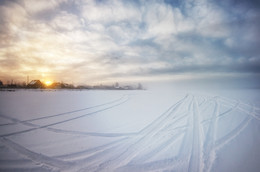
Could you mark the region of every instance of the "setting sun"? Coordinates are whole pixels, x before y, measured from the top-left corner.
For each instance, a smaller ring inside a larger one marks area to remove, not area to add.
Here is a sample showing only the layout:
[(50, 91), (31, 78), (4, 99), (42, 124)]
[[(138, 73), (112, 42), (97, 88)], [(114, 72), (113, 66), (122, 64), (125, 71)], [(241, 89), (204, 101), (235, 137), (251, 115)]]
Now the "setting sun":
[(50, 86), (52, 83), (53, 82), (48, 80), (44, 82), (46, 86)]

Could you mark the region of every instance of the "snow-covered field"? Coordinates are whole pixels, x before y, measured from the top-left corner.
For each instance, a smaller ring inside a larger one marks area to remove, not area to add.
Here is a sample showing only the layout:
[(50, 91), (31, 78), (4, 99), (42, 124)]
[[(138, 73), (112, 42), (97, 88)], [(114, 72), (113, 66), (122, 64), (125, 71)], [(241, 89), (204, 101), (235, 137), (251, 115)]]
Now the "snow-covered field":
[(238, 171), (260, 171), (260, 90), (235, 90), (185, 91), (170, 89), (164, 90), (144, 91), (40, 91), (21, 90), (13, 92), (0, 92), (0, 171), (138, 171), (219, 171), (223, 172)]

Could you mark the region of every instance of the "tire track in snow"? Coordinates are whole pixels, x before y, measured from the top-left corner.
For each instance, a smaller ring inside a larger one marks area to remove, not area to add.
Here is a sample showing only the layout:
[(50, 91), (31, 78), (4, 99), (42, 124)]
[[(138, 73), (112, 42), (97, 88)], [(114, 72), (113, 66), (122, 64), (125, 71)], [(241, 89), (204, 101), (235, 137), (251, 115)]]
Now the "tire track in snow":
[[(150, 144), (152, 143), (154, 138), (157, 133), (159, 133), (165, 125), (171, 117), (177, 113), (179, 108), (184, 104), (182, 103), (189, 98), (189, 96), (185, 96), (184, 98), (172, 106), (164, 113), (154, 121), (142, 130), (134, 137), (129, 138), (129, 139), (125, 145), (120, 148), (117, 148), (113, 151), (118, 153), (118, 155), (113, 158), (107, 158), (106, 160), (99, 164), (97, 164), (91, 167), (83, 168), (80, 170), (85, 171), (99, 171), (106, 170), (113, 171), (118, 167), (126, 165), (131, 162), (134, 158), (135, 157), (139, 155), (141, 150), (142, 150)], [(158, 153), (160, 151), (155, 149), (153, 149), (154, 153)]]
[[(167, 139), (165, 140), (153, 149), (149, 151), (147, 153), (141, 154), (140, 156), (136, 156), (138, 157), (132, 159), (129, 163), (130, 164), (134, 164), (138, 162), (144, 162), (154, 157), (155, 155), (168, 148), (183, 135), (183, 131), (179, 131), (178, 133), (175, 133), (175, 135), (173, 135)], [(159, 137), (158, 139), (160, 139)]]
[[(129, 141), (126, 145), (121, 147), (121, 149), (115, 149), (115, 150), (119, 156), (113, 156), (117, 158), (111, 160), (111, 159), (106, 158), (106, 161), (101, 161), (95, 165), (86, 168), (82, 168), (81, 171), (89, 170), (92, 171), (107, 171), (105, 170), (127, 171), (136, 169), (136, 171), (143, 171), (150, 170), (163, 169), (172, 170), (181, 165), (181, 169), (184, 169), (186, 165), (182, 162), (178, 162), (176, 159), (156, 161), (142, 164), (134, 164), (140, 160), (146, 160), (145, 157), (150, 156), (155, 156), (159, 152), (162, 147), (152, 147), (145, 155), (139, 152), (143, 150), (142, 146), (149, 146), (149, 144), (153, 139), (159, 133), (163, 130), (170, 128), (170, 125), (168, 125), (170, 117), (172, 117), (171, 113), (172, 114), (178, 113), (178, 111), (173, 111), (170, 107), (166, 112), (166, 114), (161, 115), (155, 122), (150, 124), (139, 132), (145, 136), (143, 137), (139, 136), (140, 138), (132, 144), (134, 146), (128, 147), (126, 151), (122, 151), (130, 144), (134, 142)], [(215, 154), (217, 148), (215, 148), (216, 143), (217, 121), (220, 117), (220, 115), (225, 115), (234, 110), (239, 105), (238, 101), (236, 104), (232, 103), (233, 107), (221, 114), (219, 114), (219, 104), (216, 97), (212, 98), (215, 102), (215, 109), (211, 118), (212, 126), (208, 129), (207, 136), (209, 140), (202, 148), (202, 140), (200, 124), (200, 115), (199, 108), (202, 104), (198, 105), (198, 102), (196, 101), (196, 97), (193, 97), (188, 109), (191, 113), (188, 117), (187, 124), (189, 124), (184, 138), (182, 143), (183, 143), (179, 153), (183, 155), (178, 158), (185, 162), (186, 156), (190, 155), (188, 162), (188, 171), (199, 171), (206, 170), (210, 171), (213, 164), (215, 160), (215, 156), (211, 156), (205, 163), (205, 166), (210, 168), (203, 168), (204, 163), (203, 162), (206, 156), (206, 154), (213, 155)], [(249, 122), (247, 123), (243, 123), (243, 125), (238, 126), (239, 131), (236, 129), (233, 130), (235, 136), (228, 136), (227, 143), (231, 139), (240, 134), (240, 133), (245, 127)], [(171, 145), (170, 143), (170, 139), (161, 143), (166, 147)], [(171, 162), (174, 164), (169, 169), (169, 162)], [(212, 100), (207, 100), (203, 104), (208, 102)], [(151, 167), (147, 167), (149, 163)], [(163, 165), (167, 166), (164, 169)], [(171, 122), (174, 123), (174, 120)], [(189, 147), (191, 148), (189, 151)]]
[[(32, 127), (38, 127), (39, 125), (34, 124), (26, 122), (22, 122), (21, 120), (14, 118), (4, 115), (0, 115), (1, 117), (9, 120), (14, 121), (15, 124), (21, 123), (21, 124)], [(2, 127), (1, 125), (0, 127)]]
[[(149, 147), (149, 143), (158, 142), (155, 140), (156, 138), (160, 140), (160, 138), (158, 135), (162, 130), (162, 132), (166, 132), (166, 130), (173, 132), (176, 129), (181, 129), (179, 132), (174, 135), (173, 135), (168, 139), (165, 140), (153, 149), (151, 148), (149, 149), (151, 150), (144, 154), (140, 153), (140, 157), (139, 155), (133, 156), (132, 160), (127, 163), (126, 165), (122, 165), (116, 168), (118, 172), (119, 171), (125, 171), (129, 166), (131, 170), (132, 169), (136, 169), (134, 168), (138, 167), (138, 172), (140, 167), (147, 170), (143, 165), (135, 165), (135, 163), (139, 162), (143, 162), (148, 160), (153, 157), (157, 154), (171, 146), (173, 146), (174, 142), (179, 139), (179, 137), (183, 135), (184, 129), (188, 126), (184, 126), (185, 128), (181, 127), (176, 127), (171, 130), (168, 130), (171, 126), (165, 124), (169, 123), (169, 122), (173, 124), (182, 119), (182, 118), (187, 116), (187, 113), (183, 113), (185, 114), (180, 117), (169, 120), (174, 116), (178, 114), (178, 110), (169, 113), (166, 118), (159, 122), (157, 122), (159, 127), (159, 129), (158, 129), (157, 125), (155, 126), (154, 124), (153, 129), (151, 129), (153, 135), (149, 139), (152, 141), (145, 139), (147, 143), (143, 145), (138, 144), (139, 147), (145, 147), (143, 146)], [(154, 168), (158, 168), (158, 165), (160, 164), (164, 166), (165, 167), (166, 163), (168, 168), (169, 166), (173, 168), (180, 163), (179, 161), (180, 157), (178, 160), (174, 159), (168, 159), (164, 161), (160, 161), (160, 163), (146, 163), (147, 164)], [(190, 111), (192, 103), (190, 94), (189, 95), (185, 97), (187, 101), (181, 103), (179, 106), (188, 105), (188, 107), (187, 111)], [(102, 168), (100, 168), (96, 171), (102, 170)], [(160, 116), (159, 119), (162, 119), (162, 116)], [(159, 131), (154, 132), (154, 130), (159, 130)], [(153, 124), (148, 125), (152, 127)], [(145, 133), (146, 136), (149, 133)], [(107, 169), (104, 166), (103, 169)]]
[(240, 110), (248, 115), (253, 118), (259, 121), (260, 119), (260, 117), (259, 117), (252, 112), (251, 113), (246, 111), (239, 107), (237, 108), (240, 109)]
[[(175, 169), (181, 166), (183, 161), (185, 161), (185, 159), (177, 158), (169, 158), (167, 159), (159, 160), (146, 163), (140, 164), (132, 164), (120, 167), (116, 169), (115, 168), (115, 172), (133, 172), (137, 171), (139, 172), (156, 171), (172, 171), (172, 169)], [(176, 171), (178, 171), (177, 169)]]
[(197, 172), (201, 171), (202, 164), (202, 160), (201, 149), (202, 151), (201, 144), (202, 146), (201, 135), (200, 123), (199, 119), (200, 113), (198, 107), (197, 101), (195, 97), (193, 97), (193, 114), (192, 118), (193, 118), (192, 122), (193, 122), (192, 126), (193, 130), (192, 137), (192, 149), (190, 157), (188, 171), (193, 172)]
[[(204, 162), (205, 168), (204, 166), (204, 171), (211, 171), (213, 165), (216, 157), (216, 151), (220, 149), (227, 144), (237, 137), (247, 126), (251, 120), (253, 118), (246, 117), (246, 119), (244, 120), (235, 128), (228, 134), (222, 138), (217, 140), (216, 139), (216, 135), (218, 123), (219, 118), (229, 112), (237, 109), (240, 103), (241, 102), (237, 102), (237, 104), (229, 110), (221, 114), (219, 114), (219, 104), (216, 99), (216, 104), (212, 120), (208, 131), (208, 135), (207, 135), (204, 149)], [(251, 114), (252, 113), (254, 112), (254, 107), (252, 106)]]
[(202, 101), (197, 103), (199, 104), (198, 105), (200, 106), (206, 102), (206, 98), (205, 97), (201, 97)]
[[(259, 118), (255, 113), (254, 115), (255, 111), (253, 112), (251, 112), (247, 110), (246, 109), (241, 107), (242, 106), (237, 106), (236, 109), (237, 110), (241, 112), (246, 113), (248, 115), (249, 115), (258, 120), (260, 120), (260, 116)], [(243, 103), (239, 101), (239, 105), (243, 105), (249, 107), (249, 108), (252, 107), (257, 108), (253, 106), (255, 105), (251, 105), (244, 103)], [(229, 102), (227, 98), (225, 101), (225, 98), (222, 98), (222, 100), (227, 102), (228, 104), (232, 104), (232, 103), (230, 100)]]
[[(27, 158), (26, 159), (23, 155), (22, 159), (18, 158), (12, 159), (6, 158), (8, 159), (1, 159), (0, 162), (0, 170), (1, 172), (14, 171), (46, 171), (50, 171), (52, 170), (48, 167), (43, 165), (40, 165)], [(4, 146), (8, 151), (14, 151), (9, 148)], [(3, 158), (2, 156), (1, 158)]]
[[(105, 103), (98, 105), (93, 106), (84, 108), (71, 111), (67, 112), (60, 113), (58, 114), (51, 115), (35, 118), (30, 119), (26, 120), (13, 120), (11, 117), (10, 120), (14, 122), (12, 123), (0, 124), (0, 128), (2, 126), (11, 125), (15, 125), (17, 123), (29, 122), (45, 119), (51, 118), (59, 116), (61, 116), (77, 112), (84, 111), (86, 110), (95, 108), (111, 104), (115, 103), (123, 99), (129, 95), (123, 95), (121, 98)], [(1, 114), (0, 116), (2, 116)]]
[(124, 137), (133, 136), (137, 134), (136, 132), (130, 133), (105, 133), (89, 132), (74, 131), (70, 130), (59, 129), (53, 128), (47, 128), (47, 130), (57, 133), (65, 134), (78, 135), (85, 136), (89, 136), (106, 137)]
[(183, 157), (183, 156), (185, 157), (190, 153), (191, 149), (191, 144), (190, 146), (191, 141), (190, 139), (192, 135), (192, 118), (191, 120), (192, 116), (191, 114), (193, 110), (193, 100), (191, 99), (189, 103), (188, 110), (187, 109), (188, 113), (187, 119), (188, 117), (186, 124), (187, 128), (183, 138), (179, 152), (178, 157)]
[[(228, 134), (225, 136), (219, 139), (216, 143), (215, 149), (219, 149), (230, 142), (234, 139), (247, 127), (250, 122), (251, 122), (252, 118), (251, 116), (247, 116), (239, 125)], [(253, 107), (252, 105), (251, 112), (252, 113), (254, 113), (255, 109), (254, 105)]]
[(215, 159), (216, 153), (214, 148), (216, 139), (216, 134), (218, 125), (219, 111), (219, 104), (217, 98), (215, 101), (215, 106), (213, 114), (211, 119), (211, 123), (209, 125), (208, 131), (206, 136), (204, 144), (203, 157), (204, 162), (203, 171), (210, 171), (213, 163)]
[[(243, 112), (247, 114), (252, 116), (258, 120), (260, 120), (260, 117), (259, 119), (256, 113), (255, 115), (255, 113), (257, 109), (260, 110), (258, 109), (260, 108), (256, 107), (254, 105), (242, 102), (243, 101), (238, 101), (240, 106), (239, 105), (237, 109), (238, 110), (241, 112)], [(225, 102), (224, 105), (228, 106), (225, 104), (231, 104), (234, 102), (231, 102), (236, 100), (229, 100), (228, 98), (222, 97), (221, 96), (221, 101)], [(250, 111), (245, 108), (241, 107), (242, 106), (247, 106), (245, 107), (252, 108), (253, 105), (255, 109), (255, 111), (253, 112)]]
[(94, 151), (98, 152), (94, 154), (89, 156), (82, 158), (76, 161), (75, 160), (75, 164), (72, 168), (72, 171), (96, 171), (97, 168), (101, 166), (102, 162), (108, 162), (112, 159), (114, 159), (120, 156), (126, 149), (131, 143), (131, 140), (128, 139), (120, 144), (110, 144), (112, 145), (105, 148), (101, 151), (97, 150)]
[(60, 155), (58, 156), (54, 156), (54, 158), (62, 159), (67, 160), (79, 159), (79, 157), (83, 157), (83, 158), (80, 159), (84, 159), (84, 155), (85, 156), (88, 156), (86, 155), (90, 154), (103, 151), (106, 149), (111, 148), (113, 146), (117, 145), (121, 143), (128, 138), (122, 138), (124, 139), (120, 139), (107, 144), (92, 148), (84, 150), (78, 151), (80, 152), (75, 152), (67, 154)]
[(176, 109), (176, 107), (180, 106), (183, 102), (189, 98), (189, 95), (186, 95), (185, 97), (173, 105), (169, 108), (161, 115), (151, 123), (141, 130), (139, 133), (148, 133), (152, 131), (154, 131), (152, 130), (158, 126), (160, 126), (160, 124), (162, 124), (168, 116), (170, 114), (171, 114), (174, 109)]
[[(206, 122), (210, 122), (208, 131), (206, 139), (204, 143), (204, 149), (203, 153), (204, 157), (203, 156), (204, 162), (204, 170), (202, 171), (211, 171), (214, 162), (216, 157), (216, 151), (218, 150), (227, 144), (231, 141), (236, 137), (244, 130), (251, 120), (252, 119), (248, 117), (244, 120), (235, 128), (228, 134), (222, 138), (217, 140), (216, 139), (216, 135), (218, 123), (219, 118), (220, 118), (226, 115), (230, 112), (236, 110), (243, 112), (252, 117), (255, 117), (252, 115), (254, 112), (254, 108), (252, 105), (251, 112), (246, 111), (243, 109), (242, 111), (239, 105), (244, 104), (239, 101), (235, 102), (235, 99), (234, 101), (230, 101), (221, 97), (217, 97), (215, 105), (215, 109), (212, 118), (208, 120), (203, 121), (202, 124), (205, 124)], [(218, 100), (222, 101), (222, 105), (230, 107), (226, 104), (230, 104), (232, 107), (228, 110), (220, 114), (219, 113), (219, 104)]]
[(5, 146), (14, 150), (19, 154), (25, 156), (34, 162), (39, 163), (42, 165), (46, 166), (53, 170), (64, 170), (70, 168), (73, 164), (74, 163), (62, 161), (57, 159), (46, 156), (42, 154), (39, 154), (27, 149), (24, 147), (6, 138), (1, 138), (1, 144), (2, 142)]
[(30, 132), (35, 130), (47, 128), (52, 126), (64, 123), (78, 119), (83, 118), (83, 117), (93, 115), (100, 112), (113, 108), (122, 104), (128, 101), (129, 99), (128, 97), (127, 99), (123, 101), (112, 106), (110, 106), (106, 108), (105, 108), (92, 112), (78, 116), (64, 120), (49, 124), (45, 125), (41, 125), (37, 126), (37, 125), (26, 122), (22, 122), (22, 124), (28, 125), (32, 126), (32, 125), (36, 127), (29, 129), (16, 132), (8, 133), (9, 134), (4, 134), (0, 135), (0, 137), (6, 137), (19, 134)]
[[(55, 156), (55, 158), (63, 158), (61, 159), (66, 158), (64, 159), (71, 158), (76, 158), (77, 154), (79, 156), (89, 153), (93, 153), (93, 151), (95, 151), (97, 152), (103, 149), (104, 148), (112, 146), (119, 143), (119, 142), (121, 143), (122, 141), (126, 141), (128, 139), (132, 137), (138, 136), (140, 134), (136, 133), (134, 133), (129, 136), (131, 137), (125, 137), (122, 139), (109, 143), (108, 144), (93, 148), (94, 149), (88, 149), (84, 151), (77, 152), (69, 154), (62, 155), (58, 156)], [(175, 139), (176, 140), (183, 134), (184, 130), (187, 126), (181, 126), (183, 127), (178, 127), (171, 130), (171, 132), (175, 130), (180, 130), (178, 134), (174, 133), (176, 134), (171, 137), (173, 137), (171, 141), (173, 141), (171, 142), (172, 144)], [(159, 151), (161, 151), (167, 147), (165, 146)], [(152, 157), (149, 156), (147, 160)], [(165, 135), (165, 131), (161, 131), (164, 133)], [(168, 143), (167, 145), (169, 146)]]
[(51, 171), (54, 172), (59, 170), (54, 170), (49, 168), (49, 167), (44, 166), (34, 167), (18, 167), (20, 168), (16, 167), (10, 166), (7, 168), (1, 168), (0, 166), (0, 171), (3, 172), (49, 172)]
[[(130, 144), (131, 146), (133, 141), (129, 141), (130, 139), (130, 138), (134, 137), (138, 137), (145, 136), (145, 135), (143, 132), (142, 134), (138, 133), (135, 133), (131, 134), (131, 135), (127, 137), (122, 139), (123, 140), (127, 142), (128, 142), (122, 152), (121, 150), (122, 153), (126, 148), (127, 150), (127, 146), (128, 148)], [(171, 132), (175, 130), (182, 129), (186, 127), (187, 126), (181, 126), (183, 127), (178, 127), (171, 130)], [(64, 155), (67, 156), (73, 156), (73, 154), (68, 154), (70, 155)], [(178, 139), (176, 138), (171, 138), (173, 142), (175, 139)], [(89, 153), (89, 150), (86, 150), (85, 153)], [(100, 148), (95, 149), (97, 148), (94, 149), (98, 152), (98, 149)], [(109, 145), (109, 146), (114, 144), (112, 143), (110, 144)], [(161, 131), (164, 133), (167, 131)], [(81, 155), (82, 155), (80, 152), (78, 153)], [(167, 142), (165, 145), (167, 144), (169, 146)], [(118, 152), (117, 148), (115, 151), (117, 150)], [(158, 151), (159, 152), (162, 150)], [(174, 137), (173, 135), (172, 137)], [(124, 144), (123, 142), (122, 144)], [(163, 147), (162, 149), (164, 149)]]
[[(156, 133), (157, 134), (162, 130), (163, 130), (165, 126), (171, 117), (177, 113), (179, 109), (183, 104), (189, 97), (190, 96), (186, 96), (186, 97), (174, 105), (171, 110), (167, 113), (168, 111), (159, 117), (160, 120), (157, 121), (157, 120), (150, 124), (146, 129), (141, 131), (140, 134), (144, 135), (144, 136), (131, 145), (120, 157), (112, 162), (104, 163), (102, 167), (98, 169), (98, 171), (104, 169), (109, 165), (107, 164), (111, 165), (111, 163), (115, 163), (112, 165), (114, 169), (119, 167), (117, 166), (122, 166), (132, 162), (133, 158), (139, 155), (141, 150), (145, 147), (149, 145), (149, 143), (152, 143), (156, 137)], [(151, 157), (160, 152), (162, 147), (159, 146), (159, 148), (152, 149), (149, 155)], [(176, 138), (172, 138), (170, 139), (164, 143), (163, 142), (164, 146), (168, 146), (169, 143), (170, 145), (170, 141), (174, 141), (175, 139)]]
[[(246, 127), (252, 119), (252, 114), (254, 115), (255, 108), (251, 106), (253, 108), (250, 113), (246, 109), (242, 109), (249, 113), (247, 118), (243, 121), (227, 135), (220, 139), (216, 140), (216, 133), (218, 129), (218, 121), (222, 115), (223, 116), (236, 109), (237, 110), (240, 102), (229, 102), (230, 105), (226, 104), (228, 107), (233, 106), (223, 113), (219, 114), (219, 108), (222, 102), (223, 104), (227, 101), (221, 101), (220, 98), (215, 97), (208, 99), (203, 99), (199, 103), (196, 97), (188, 95), (172, 106), (164, 113), (137, 133), (96, 133), (72, 131), (68, 131), (60, 129), (50, 128), (46, 127), (46, 129), (56, 132), (71, 134), (77, 134), (106, 137), (123, 137), (123, 138), (104, 145), (85, 150), (80, 152), (76, 152), (53, 157), (54, 159), (59, 158), (64, 160), (68, 160), (72, 163), (70, 171), (145, 171), (150, 171), (163, 170), (170, 171), (174, 170), (179, 171), (179, 169), (186, 171), (210, 171), (215, 160), (216, 151), (226, 145), (241, 133)], [(214, 110), (211, 117), (207, 122), (211, 122), (206, 134), (204, 144), (202, 140), (200, 123), (205, 125), (205, 121), (200, 122), (200, 117), (202, 105), (208, 105), (209, 101), (215, 101)], [(179, 156), (150, 162), (144, 162), (157, 155), (162, 151), (174, 145), (177, 139), (184, 135), (179, 153)], [(179, 127), (174, 125), (185, 118), (187, 118), (187, 122), (186, 125)], [(161, 141), (160, 141), (161, 135), (168, 138)], [(180, 112), (179, 110), (184, 108), (187, 112)], [(152, 143), (157, 140), (161, 142), (157, 144)], [(50, 164), (50, 168), (54, 168)], [(187, 166), (188, 170), (184, 170)], [(169, 137), (166, 135), (170, 133)], [(180, 133), (186, 131), (186, 133)]]
[[(227, 114), (233, 111), (239, 106), (240, 102), (237, 102), (234, 106), (224, 112), (220, 114), (219, 114), (217, 118), (223, 117), (227, 115), (229, 115)], [(202, 121), (202, 124), (204, 124), (212, 121), (212, 118)]]
[[(252, 104), (243, 102), (239, 100), (234, 100), (224, 97), (220, 97), (219, 95), (219, 99), (222, 101), (225, 101), (230, 104), (237, 102), (236, 101), (241, 103), (239, 104), (246, 106), (250, 108), (253, 106)], [(254, 108), (259, 110), (260, 108), (258, 107), (256, 107)]]
[(6, 169), (10, 168), (11, 165), (12, 169), (14, 167), (30, 167), (32, 163), (32, 161), (28, 159), (14, 159), (2, 160), (1, 158), (0, 163), (0, 171), (4, 171), (4, 169)]
[(125, 141), (120, 144), (111, 144), (111, 146), (106, 147), (100, 151), (101, 150), (95, 150), (96, 152), (95, 154), (88, 156), (90, 154), (87, 154), (87, 156), (79, 159), (80, 160), (75, 161), (76, 165), (72, 168), (74, 172), (75, 171), (95, 171), (96, 168), (103, 162), (110, 161), (108, 160), (114, 159), (119, 156), (120, 156), (121, 152), (123, 152), (130, 143), (129, 139)]
[[(101, 155), (99, 156), (92, 156), (92, 160), (96, 158), (93, 157), (97, 157), (104, 156), (105, 152), (102, 152), (97, 155)], [(114, 150), (118, 147), (113, 147), (113, 149), (111, 149), (111, 152), (114, 148)], [(100, 149), (96, 149), (99, 150), (100, 152)], [(144, 132), (143, 134), (145, 134)], [(113, 143), (112, 145), (114, 145)], [(129, 145), (128, 143), (127, 145)], [(108, 153), (108, 155), (109, 155), (109, 154)], [(99, 158), (98, 157), (98, 159), (99, 159)], [(89, 159), (88, 158), (88, 160), (89, 160)], [(84, 161), (84, 163), (85, 163), (85, 162)]]
[[(49, 127), (45, 128), (49, 131), (57, 133), (66, 134), (74, 135), (87, 136), (91, 136), (108, 137), (114, 137), (131, 136), (137, 134), (135, 133), (103, 133), (89, 132), (85, 132), (69, 130), (53, 128)], [(20, 123), (24, 125), (36, 128), (41, 127), (41, 125), (33, 124), (28, 122), (24, 122), (17, 119), (13, 118), (3, 115), (0, 115), (4, 118), (9, 119), (15, 121), (17, 121), (17, 123)]]

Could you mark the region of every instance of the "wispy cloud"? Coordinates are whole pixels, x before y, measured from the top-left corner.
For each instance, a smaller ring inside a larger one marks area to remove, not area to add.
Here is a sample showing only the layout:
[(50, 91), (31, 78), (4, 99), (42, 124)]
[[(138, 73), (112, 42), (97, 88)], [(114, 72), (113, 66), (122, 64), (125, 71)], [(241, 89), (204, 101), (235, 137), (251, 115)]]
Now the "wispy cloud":
[(260, 74), (260, 4), (256, 1), (238, 1), (228, 0), (224, 1), (202, 0), (193, 0), (181, 1), (177, 0), (139, 1), (120, 1), (116, 0), (106, 1), (95, 1), (89, 0), (85, 1), (61, 0), (57, 1), (31, 0), (22, 1), (1, 1), (0, 6), (0, 77), (4, 79), (8, 77), (22, 81), (28, 75), (35, 77), (46, 77), (56, 80), (73, 81), (77, 83), (112, 81), (121, 78), (127, 80), (131, 78), (152, 78), (160, 76), (172, 76), (180, 74), (231, 74), (238, 75), (245, 74), (256, 75)]

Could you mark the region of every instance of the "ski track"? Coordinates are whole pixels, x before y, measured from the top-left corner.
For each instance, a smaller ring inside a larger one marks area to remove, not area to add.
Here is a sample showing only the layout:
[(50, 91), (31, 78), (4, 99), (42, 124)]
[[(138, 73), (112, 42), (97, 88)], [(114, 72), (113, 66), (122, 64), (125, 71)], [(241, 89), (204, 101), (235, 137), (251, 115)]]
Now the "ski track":
[[(48, 170), (55, 171), (129, 171), (180, 171), (209, 172), (212, 168), (219, 150), (240, 135), (241, 132), (247, 127), (251, 120), (260, 120), (256, 111), (260, 108), (243, 102), (222, 97), (214, 97), (196, 96), (187, 94), (184, 98), (171, 106), (155, 120), (138, 132), (134, 133), (101, 133), (74, 131), (62, 129), (50, 128), (53, 126), (95, 114), (123, 104), (129, 100), (129, 96), (124, 96), (116, 100), (107, 103), (63, 113), (25, 120), (20, 120), (3, 115), (0, 116), (13, 122), (12, 123), (2, 124), (0, 126), (13, 125), (19, 123), (33, 128), (0, 135), (0, 140), (5, 146), (14, 150), (19, 154), (24, 156)], [(114, 141), (96, 147), (80, 151), (51, 157), (34, 152), (6, 138), (9, 136), (30, 132), (39, 129), (46, 129), (49, 131), (62, 134), (68, 134), (84, 136), (107, 137), (119, 137)], [(237, 111), (247, 115), (245, 119), (228, 133), (221, 138), (217, 139), (219, 119), (235, 111)], [(29, 122), (46, 119), (82, 111), (93, 108), (101, 107), (106, 105), (112, 105), (107, 107), (85, 114), (45, 125), (37, 125)], [(176, 142), (181, 142), (178, 153), (169, 158), (149, 161), (152, 159), (156, 159), (159, 153), (174, 147)], [(214, 102), (214, 112), (206, 115), (211, 118), (205, 120), (202, 117), (207, 106), (212, 105)], [(22, 166), (29, 162), (25, 161), (17, 161), (13, 160), (10, 164), (17, 162), (19, 167), (19, 162), (22, 170)], [(220, 114), (220, 104), (229, 108)], [(186, 120), (186, 124), (178, 125), (179, 121)], [(202, 127), (207, 124), (210, 124), (206, 131)]]
[[(176, 115), (175, 114), (174, 112), (178, 112), (179, 109), (185, 100), (186, 100), (191, 96), (187, 95), (184, 99), (181, 100), (171, 107), (156, 120), (150, 124), (142, 130), (137, 134), (136, 138), (130, 138), (129, 143), (124, 146), (120, 148), (122, 150), (114, 150), (115, 152), (119, 152), (119, 156), (115, 156), (115, 158), (109, 158), (104, 162), (95, 167), (89, 168), (91, 167), (84, 168), (79, 171), (113, 171), (121, 166), (128, 165), (126, 164), (130, 163), (133, 158), (138, 156), (139, 152), (143, 150), (145, 146), (146, 148), (153, 140), (155, 135), (165, 126), (169, 119)], [(157, 152), (158, 152), (156, 148), (152, 151)], [(137, 135), (141, 134), (141, 136)]]
[(191, 129), (192, 124), (190, 123), (192, 123), (191, 114), (193, 109), (192, 105), (192, 101), (190, 101), (188, 107), (188, 117), (186, 125), (187, 127), (186, 131), (184, 135), (184, 138), (181, 144), (181, 147), (179, 151), (178, 157), (180, 157), (185, 156), (186, 158), (186, 155), (190, 153), (190, 148), (191, 148), (189, 144), (191, 136), (192, 128)]
[[(30, 119), (26, 120), (17, 120), (12, 118), (8, 118), (14, 123), (10, 123), (0, 124), (0, 128), (2, 126), (11, 125), (15, 125), (16, 123), (20, 123), (36, 121), (38, 120), (47, 119), (59, 116), (63, 116), (69, 114), (77, 112), (85, 111), (86, 110), (95, 108), (100, 107), (111, 104), (118, 102), (123, 99), (127, 97), (129, 97), (129, 95), (124, 95), (118, 99), (105, 103), (98, 105), (93, 106), (84, 108), (62, 113), (51, 115), (35, 118)], [(2, 116), (4, 117), (5, 117), (7, 116)], [(1, 116), (3, 115), (0, 115)]]
[(199, 119), (200, 113), (198, 108), (198, 104), (197, 103), (196, 98), (193, 97), (193, 117), (192, 115), (193, 123), (193, 134), (192, 147), (192, 151), (190, 156), (189, 169), (188, 171), (200, 171), (201, 167), (201, 131)]
[[(20, 120), (8, 117), (4, 116), (6, 115), (0, 115), (3, 117), (11, 119), (18, 122), (19, 123), (29, 126), (33, 127), (33, 128), (25, 130), (23, 130), (16, 132), (5, 134), (0, 135), (0, 137), (6, 137), (19, 134), (30, 132), (35, 130), (47, 128), (53, 126), (60, 124), (62, 124), (71, 121), (88, 116), (93, 115), (106, 110), (113, 108), (122, 104), (128, 101), (129, 99), (128, 97), (127, 99), (114, 105), (101, 109), (96, 111), (81, 115), (75, 117), (60, 121), (53, 123), (52, 123), (45, 125), (38, 125), (26, 122), (20, 121)], [(63, 132), (66, 133), (73, 133), (73, 132), (65, 131)], [(48, 130), (51, 131), (57, 131), (59, 130), (51, 129), (53, 130)], [(78, 134), (82, 134), (80, 131)], [(76, 131), (74, 132), (75, 133), (76, 133)], [(59, 131), (61, 131), (60, 129)]]
[(10, 148), (16, 151), (17, 153), (22, 155), (28, 158), (34, 162), (39, 163), (42, 165), (46, 166), (53, 170), (64, 170), (69, 168), (74, 164), (70, 162), (66, 162), (53, 158), (40, 154), (33, 152), (14, 142), (6, 138), (1, 138), (1, 144), (2, 142), (5, 146)]
[[(235, 108), (235, 110), (248, 114), (246, 115), (249, 115), (257, 120), (260, 120), (260, 116), (259, 118), (257, 114), (255, 114), (255, 109), (257, 109), (253, 106), (255, 105), (251, 105), (244, 103), (243, 103), (239, 101), (237, 106), (233, 107)], [(250, 108), (254, 107), (255, 108), (253, 112), (251, 112), (245, 109), (238, 105), (242, 105), (250, 107), (248, 108), (252, 107)], [(231, 104), (231, 102), (227, 102), (227, 104)]]
[[(91, 136), (108, 137), (113, 137), (130, 136), (135, 134), (137, 133), (103, 133), (87, 132), (75, 131), (71, 130), (59, 129), (55, 128), (47, 127), (46, 128), (40, 125), (30, 123), (18, 120), (19, 119), (12, 118), (4, 115), (0, 115), (1, 116), (7, 119), (9, 119), (18, 123), (20, 123), (27, 126), (33, 127), (34, 128), (28, 130), (31, 131), (34, 129), (37, 129), (43, 127), (43, 129), (45, 129), (52, 132), (66, 134), (74, 135), (87, 136)], [(9, 133), (12, 135), (20, 134), (20, 132), (22, 133), (28, 131), (26, 130), (24, 131), (20, 131), (16, 133)], [(3, 137), (6, 137), (8, 135), (3, 135)], [(1, 134), (0, 136), (1, 138)]]
[[(248, 116), (233, 130), (225, 136), (217, 141), (216, 144), (215, 149), (219, 149), (230, 142), (240, 134), (247, 126), (251, 121), (252, 119), (250, 115)], [(250, 111), (251, 115), (253, 112), (254, 114), (255, 108), (253, 105), (251, 108), (251, 113)]]
[[(238, 101), (236, 104), (224, 112), (218, 115), (218, 119), (220, 117), (226, 116), (224, 115), (227, 115), (238, 107), (240, 103)], [(202, 121), (202, 124), (205, 124), (212, 121), (212, 118)]]
[[(203, 171), (210, 171), (212, 165), (215, 159), (215, 150), (213, 149), (215, 145), (216, 137), (217, 128), (217, 124), (219, 116), (219, 104), (218, 100), (215, 100), (215, 107), (212, 118), (211, 122), (208, 129), (204, 144), (203, 159)], [(232, 110), (228, 110), (228, 111), (222, 114), (230, 112)]]
[(97, 152), (103, 151), (108, 148), (112, 148), (111, 147), (119, 144), (123, 142), (122, 141), (126, 140), (126, 138), (122, 138), (124, 139), (120, 139), (110, 143), (96, 147), (89, 149), (85, 150), (81, 150), (81, 151), (68, 154), (58, 155), (60, 156), (55, 156), (55, 158), (63, 159), (66, 160), (70, 160), (78, 158), (79, 159), (81, 159), (77, 157), (84, 157), (86, 155), (91, 154)]

